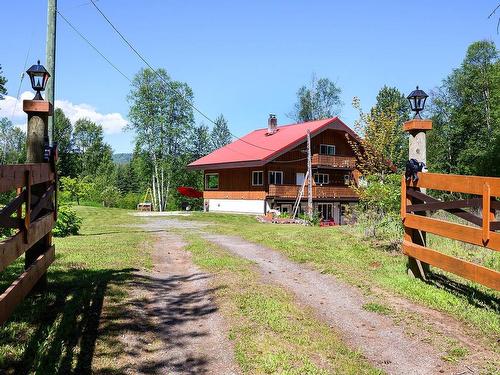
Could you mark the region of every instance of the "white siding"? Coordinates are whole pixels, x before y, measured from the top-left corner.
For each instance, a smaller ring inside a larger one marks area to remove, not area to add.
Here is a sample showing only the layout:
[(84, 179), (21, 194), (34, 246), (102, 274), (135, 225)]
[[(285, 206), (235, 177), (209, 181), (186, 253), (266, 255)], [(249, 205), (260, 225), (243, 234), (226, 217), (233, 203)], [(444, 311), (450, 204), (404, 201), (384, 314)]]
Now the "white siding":
[(244, 200), (222, 199), (208, 199), (208, 212), (232, 212), (243, 213), (264, 214), (264, 207), (268, 210), (270, 209), (268, 204), (263, 200)]

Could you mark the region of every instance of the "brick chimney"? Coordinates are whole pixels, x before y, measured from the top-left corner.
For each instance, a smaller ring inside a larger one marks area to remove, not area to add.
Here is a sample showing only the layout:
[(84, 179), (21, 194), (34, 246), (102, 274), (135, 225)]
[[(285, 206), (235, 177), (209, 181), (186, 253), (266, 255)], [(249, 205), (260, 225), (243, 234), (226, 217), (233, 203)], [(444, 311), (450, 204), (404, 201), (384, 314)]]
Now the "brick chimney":
[(276, 133), (277, 129), (277, 119), (275, 114), (269, 114), (268, 125), (268, 135), (272, 135), (272, 134)]

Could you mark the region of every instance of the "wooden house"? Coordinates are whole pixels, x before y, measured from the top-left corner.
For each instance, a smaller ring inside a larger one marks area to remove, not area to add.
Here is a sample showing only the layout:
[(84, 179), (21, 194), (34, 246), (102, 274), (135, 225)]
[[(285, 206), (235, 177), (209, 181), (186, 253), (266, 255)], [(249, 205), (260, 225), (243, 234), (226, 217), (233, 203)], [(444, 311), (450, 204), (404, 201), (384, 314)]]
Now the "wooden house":
[[(347, 138), (356, 141), (359, 137), (337, 117), (303, 123), (278, 126), (275, 115), (270, 115), (267, 128), (259, 129), (195, 161), (188, 166), (192, 169), (200, 169), (204, 171), (204, 189), (203, 196), (206, 210), (213, 212), (238, 212), (265, 214), (270, 208), (290, 213), (304, 182), (307, 170), (307, 130), (311, 135), (311, 145), (313, 184), (312, 191), (314, 210), (320, 213), (323, 219), (330, 219), (339, 224), (343, 222), (343, 212), (346, 206), (358, 201), (358, 196), (350, 186), (353, 181), (357, 182), (356, 158)], [(307, 185), (300, 203), (300, 211), (305, 212), (307, 201)]]

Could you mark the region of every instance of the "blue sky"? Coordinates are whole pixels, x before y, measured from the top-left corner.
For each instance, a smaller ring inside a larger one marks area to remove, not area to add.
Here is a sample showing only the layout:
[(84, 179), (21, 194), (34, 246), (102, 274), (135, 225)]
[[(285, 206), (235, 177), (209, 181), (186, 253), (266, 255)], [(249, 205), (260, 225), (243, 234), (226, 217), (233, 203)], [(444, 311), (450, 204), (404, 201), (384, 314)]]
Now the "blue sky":
[[(497, 6), (498, 0), (468, 1), (341, 1), (255, 0), (251, 1), (153, 0), (100, 0), (96, 3), (154, 66), (165, 68), (174, 79), (187, 82), (194, 91), (196, 105), (213, 119), (221, 112), (229, 121), (231, 131), (238, 136), (257, 128), (266, 126), (268, 113), (277, 113), (279, 124), (291, 123), (286, 114), (292, 109), (297, 89), (311, 79), (312, 74), (332, 79), (341, 87), (344, 104), (340, 117), (351, 126), (357, 117), (351, 105), (352, 97), (359, 96), (366, 111), (373, 104), (378, 90), (385, 84), (395, 86), (407, 94), (417, 85), (429, 92), (462, 61), (468, 44), (481, 39), (499, 40), (496, 30), (496, 19), (488, 19), (489, 13)], [(106, 139), (118, 153), (132, 151), (133, 134), (121, 131), (127, 120), (129, 83), (77, 36), (60, 18), (58, 24), (56, 101), (73, 119), (86, 115), (104, 126)], [(2, 3), (3, 38), (0, 47), (0, 63), (7, 78), (9, 95), (16, 96), (26, 56), (29, 49), (29, 65), (40, 59), (45, 61), (46, 0), (15, 0)], [(87, 0), (58, 0), (59, 10), (128, 76), (132, 77), (143, 65), (113, 32)], [(14, 98), (8, 98), (0, 106), (0, 114), (12, 118), (14, 123), (21, 125), (25, 120), (18, 104), (14, 113)], [(31, 90), (25, 78), (20, 93)]]

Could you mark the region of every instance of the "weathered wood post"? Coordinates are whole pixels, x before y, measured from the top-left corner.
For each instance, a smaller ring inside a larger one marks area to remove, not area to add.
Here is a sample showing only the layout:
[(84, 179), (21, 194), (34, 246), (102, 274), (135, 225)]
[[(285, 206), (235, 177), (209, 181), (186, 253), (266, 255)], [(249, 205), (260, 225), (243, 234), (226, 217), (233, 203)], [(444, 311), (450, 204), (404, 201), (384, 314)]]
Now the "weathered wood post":
[[(426, 163), (426, 132), (432, 129), (432, 121), (418, 118), (411, 119), (403, 124), (403, 130), (409, 132), (409, 159), (415, 159), (419, 162)], [(420, 278), (426, 281), (426, 274), (429, 270), (429, 265), (409, 256), (408, 261), (408, 274), (411, 276)], [(422, 231), (406, 228), (405, 231), (405, 239), (422, 246), (426, 246), (426, 233)], [(408, 200), (408, 204), (412, 204), (413, 198)], [(424, 211), (421, 215), (426, 215)]]
[[(48, 118), (53, 112), (53, 106), (49, 101), (41, 100), (23, 100), (23, 110), (28, 115), (27, 138), (27, 163), (43, 163), (45, 147), (48, 140)], [(38, 257), (46, 252), (52, 246), (52, 232), (49, 232), (32, 247), (26, 251), (25, 258), (25, 269), (32, 265)], [(29, 205), (32, 209), (40, 199), (46, 190), (48, 184), (39, 184), (27, 189), (32, 192), (28, 198)], [(38, 281), (33, 290), (39, 290), (45, 288), (47, 283), (47, 276), (46, 272)], [(31, 217), (27, 209), (26, 216), (28, 218), (27, 227), (33, 221), (37, 219), (36, 217)], [(30, 184), (31, 177), (27, 177), (27, 183)]]

